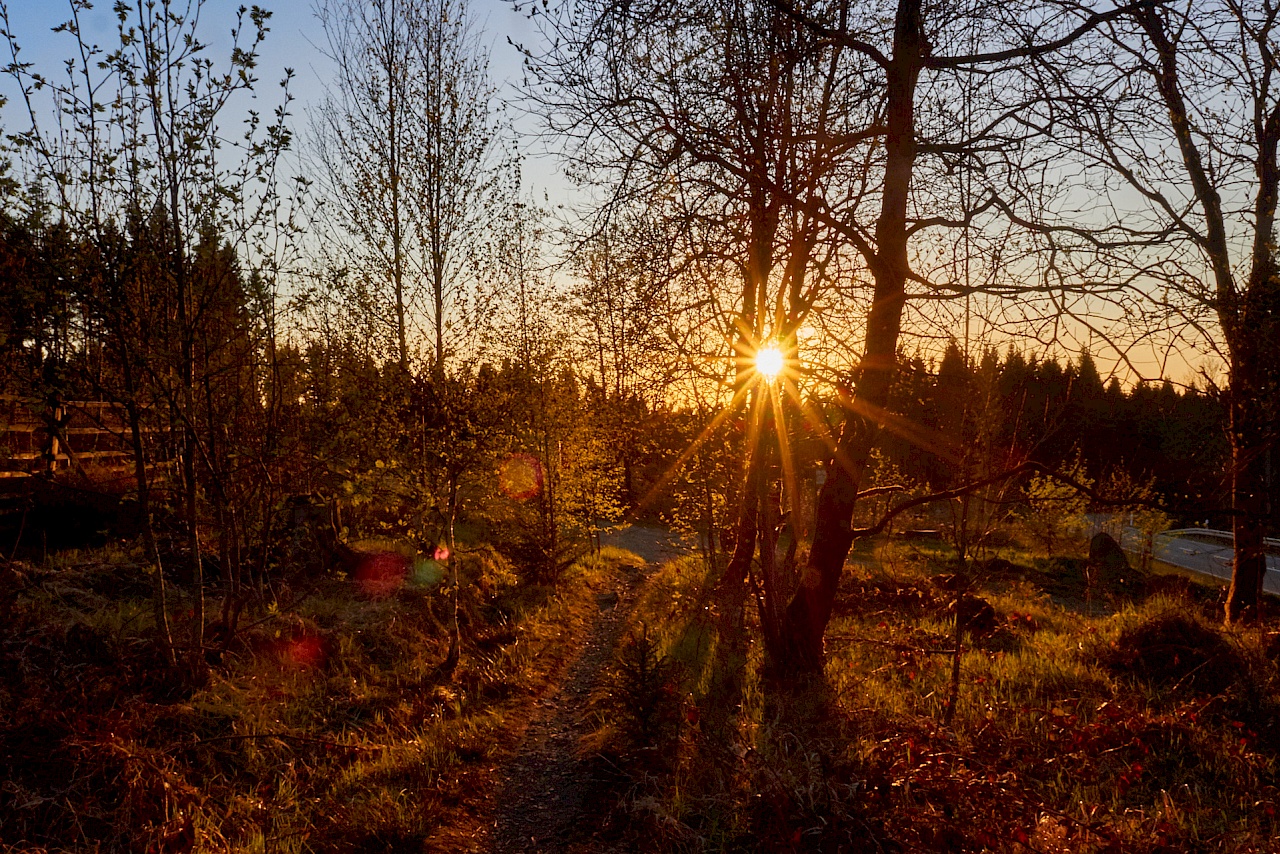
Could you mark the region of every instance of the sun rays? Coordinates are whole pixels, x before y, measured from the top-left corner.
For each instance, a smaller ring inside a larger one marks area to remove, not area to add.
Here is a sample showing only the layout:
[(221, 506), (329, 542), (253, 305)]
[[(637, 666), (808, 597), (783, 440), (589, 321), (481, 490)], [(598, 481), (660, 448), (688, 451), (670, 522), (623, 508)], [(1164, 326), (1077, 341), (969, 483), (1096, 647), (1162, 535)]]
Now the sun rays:
[(717, 412), (640, 501), (640, 506), (646, 506), (657, 497), (715, 432), (735, 415), (744, 411), (748, 415), (746, 445), (752, 449), (762, 438), (774, 442), (783, 476), (784, 490), (794, 511), (799, 494), (794, 450), (789, 439), (790, 428), (801, 418), (811, 425), (831, 454), (836, 454), (836, 445), (823, 417), (804, 401), (798, 384), (804, 372), (793, 347), (785, 348), (774, 338), (759, 339), (746, 335), (735, 347), (734, 363), (736, 370), (733, 397)]
[[(749, 457), (764, 451), (764, 458), (783, 484), (784, 502), (795, 520), (801, 519), (802, 491), (809, 475), (804, 462), (802, 431), (809, 433), (821, 444), (823, 457), (850, 472), (858, 467), (842, 451), (837, 433), (831, 426), (832, 413), (812, 396), (812, 391), (804, 388), (806, 378), (818, 376), (799, 357), (794, 339), (767, 336), (757, 337), (745, 332), (734, 347), (732, 397), (711, 418), (638, 503), (642, 508), (655, 500), (708, 441), (736, 415), (746, 415), (742, 425)], [(871, 407), (843, 388), (833, 401), (840, 408), (902, 438), (926, 452), (949, 460), (959, 456), (959, 448), (940, 433), (885, 409)]]

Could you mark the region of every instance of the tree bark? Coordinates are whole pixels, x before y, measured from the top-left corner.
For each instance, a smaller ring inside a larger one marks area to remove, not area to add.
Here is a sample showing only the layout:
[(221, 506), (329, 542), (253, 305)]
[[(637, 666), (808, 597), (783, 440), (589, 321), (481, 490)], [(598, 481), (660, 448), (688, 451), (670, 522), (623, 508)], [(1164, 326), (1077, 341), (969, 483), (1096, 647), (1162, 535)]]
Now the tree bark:
[(721, 610), (722, 633), (730, 637), (740, 637), (743, 629), (742, 620), (751, 563), (754, 557), (759, 529), (759, 495), (763, 481), (762, 448), (762, 431), (759, 426), (760, 395), (757, 391), (752, 397), (752, 404), (749, 410), (748, 442), (745, 453), (745, 467), (738, 511), (736, 515), (733, 551), (725, 571), (719, 582), (717, 596)]
[(897, 369), (897, 350), (909, 276), (907, 209), (916, 154), (914, 94), (929, 48), (922, 29), (920, 0), (900, 0), (896, 12), (893, 57), (885, 65), (887, 87), (884, 190), (876, 228), (877, 252), (868, 260), (874, 280), (874, 300), (869, 312), (863, 358), (855, 374), (855, 391), (847, 405), (837, 445), (828, 466), (829, 476), (819, 494), (813, 544), (797, 590), (787, 608), (780, 660), (773, 663), (777, 672), (797, 675), (820, 672), (824, 662), (823, 640), (845, 561), (853, 542), (851, 524), (860, 484), (879, 432), (878, 414), (884, 410)]
[(133, 373), (125, 355), (122, 359), (122, 364), (127, 396), (126, 409), (134, 462), (134, 471), (139, 513), (147, 556), (155, 573), (152, 586), (152, 603), (157, 635), (157, 643), (166, 665), (171, 668), (176, 665), (171, 631), (168, 618), (167, 590), (163, 573), (163, 566), (155, 534), (149, 475), (146, 468), (146, 453), (139, 409), (134, 396)]
[[(1227, 623), (1250, 619), (1257, 614), (1266, 567), (1264, 541), (1267, 512), (1265, 460), (1268, 447), (1274, 443), (1280, 393), (1280, 358), (1275, 353), (1276, 334), (1280, 332), (1280, 279), (1274, 238), (1280, 171), (1277, 154), (1280, 143), (1280, 106), (1269, 102), (1265, 89), (1254, 92), (1251, 141), (1256, 147), (1253, 163), (1257, 183), (1253, 201), (1251, 263), (1247, 281), (1241, 282), (1233, 269), (1226, 220), (1217, 184), (1194, 130), (1181, 65), (1180, 27), (1169, 27), (1164, 10), (1149, 6), (1134, 13), (1158, 60), (1149, 67), (1178, 145), (1182, 163), (1204, 222), (1202, 233), (1194, 235), (1214, 276), (1214, 306), (1226, 345), (1229, 374), (1228, 392), (1232, 524), (1235, 550), (1232, 577), (1224, 616)], [(1268, 58), (1268, 72), (1277, 68)]]
[(1268, 417), (1268, 398), (1274, 394), (1274, 387), (1269, 394), (1265, 367), (1259, 363), (1257, 348), (1244, 344), (1245, 353), (1233, 349), (1229, 413), (1230, 417), (1229, 436), (1231, 452), (1230, 468), (1234, 553), (1232, 579), (1228, 592), (1224, 617), (1227, 624), (1252, 620), (1258, 616), (1266, 567), (1265, 533), (1268, 520), (1266, 472), (1265, 467), (1267, 450), (1274, 442), (1272, 419)]

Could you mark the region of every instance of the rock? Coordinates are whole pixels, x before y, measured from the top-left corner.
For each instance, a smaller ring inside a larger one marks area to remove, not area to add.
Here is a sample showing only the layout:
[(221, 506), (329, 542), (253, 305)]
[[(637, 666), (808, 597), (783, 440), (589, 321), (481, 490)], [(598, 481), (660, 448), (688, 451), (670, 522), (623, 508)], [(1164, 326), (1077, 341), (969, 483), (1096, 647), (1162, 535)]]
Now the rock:
[(0, 557), (0, 588), (6, 588), (21, 589), (26, 585), (27, 575), (22, 571), (20, 562), (5, 561)]
[(941, 590), (954, 593), (959, 593), (969, 590), (972, 585), (972, 580), (965, 572), (933, 575), (930, 580), (933, 585)]
[(989, 559), (982, 564), (983, 571), (992, 576), (1005, 576), (1012, 575), (1017, 573), (1017, 567), (1009, 561), (1003, 558), (998, 557), (994, 557)]
[(1109, 594), (1125, 596), (1134, 596), (1143, 594), (1150, 586), (1147, 574), (1140, 569), (1131, 566), (1127, 557), (1114, 538), (1105, 533), (1099, 533), (1092, 538), (1086, 570), (1092, 580), (1093, 586)]
[(952, 605), (948, 610), (954, 610), (961, 629), (976, 637), (983, 637), (993, 633), (997, 623), (997, 615), (992, 605), (986, 600), (980, 597), (968, 594), (962, 594)]
[(1131, 567), (1124, 551), (1113, 537), (1105, 532), (1099, 532), (1090, 540), (1088, 561), (1090, 569), (1112, 575), (1123, 576), (1131, 572)]

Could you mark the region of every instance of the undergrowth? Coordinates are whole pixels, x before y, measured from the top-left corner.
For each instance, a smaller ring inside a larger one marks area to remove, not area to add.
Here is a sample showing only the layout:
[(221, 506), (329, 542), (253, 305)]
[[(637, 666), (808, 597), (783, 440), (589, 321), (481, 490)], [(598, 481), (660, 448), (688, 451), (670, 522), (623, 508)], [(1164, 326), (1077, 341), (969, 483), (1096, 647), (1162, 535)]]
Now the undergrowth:
[[(631, 761), (609, 825), (619, 843), (643, 851), (909, 851), (1088, 852), (1275, 851), (1280, 844), (1278, 758), (1280, 751), (1280, 625), (1223, 630), (1214, 593), (1159, 581), (1140, 591), (1130, 580), (1113, 588), (1071, 577), (1084, 562), (1035, 560), (1020, 554), (958, 566), (944, 553), (886, 541), (850, 562), (828, 635), (826, 672), (817, 684), (787, 685), (762, 682), (761, 647), (722, 648), (707, 575), (695, 559), (673, 562), (653, 576), (632, 619), (654, 646), (649, 655), (679, 676), (668, 691), (676, 710), (665, 729), (649, 733), (664, 762)], [(958, 570), (971, 579), (973, 596), (990, 606), (989, 623), (965, 634), (956, 702), (948, 724), (955, 614), (948, 591)], [(618, 761), (642, 756), (634, 724), (622, 713), (601, 730), (602, 750), (613, 744)], [(620, 696), (641, 687), (623, 682)]]
[[(395, 590), (332, 577), (276, 587), (278, 605), (247, 608), (234, 642), (214, 660), (207, 683), (193, 687), (167, 674), (149, 639), (153, 630), (142, 563), (124, 551), (74, 555), (47, 569), (23, 566), (0, 636), (0, 851), (249, 852), (464, 850), (474, 847), (497, 761), (514, 750), (530, 705), (596, 606), (592, 594), (612, 567), (635, 556), (610, 549), (569, 569), (556, 587), (521, 584), (500, 556), (486, 549), (461, 556), (460, 620), (464, 645), (460, 666), (449, 675), (439, 668), (448, 650), (452, 597), (443, 573), (409, 574)], [(186, 630), (179, 612), (175, 631)]]

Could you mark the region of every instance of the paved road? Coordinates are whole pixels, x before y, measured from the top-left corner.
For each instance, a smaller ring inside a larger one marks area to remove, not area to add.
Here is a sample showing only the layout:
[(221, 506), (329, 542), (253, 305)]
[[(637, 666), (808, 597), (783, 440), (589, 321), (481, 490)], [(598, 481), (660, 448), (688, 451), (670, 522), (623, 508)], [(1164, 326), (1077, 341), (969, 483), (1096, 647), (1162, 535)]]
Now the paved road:
[[(1151, 551), (1155, 559), (1195, 572), (1230, 581), (1234, 551), (1230, 533), (1205, 530), (1193, 532), (1194, 539), (1179, 535), (1190, 531), (1171, 531), (1155, 535)], [(1267, 558), (1268, 571), (1264, 579), (1264, 591), (1280, 596), (1280, 555), (1271, 554)], [(1142, 550), (1142, 533), (1136, 528), (1124, 527), (1121, 544), (1126, 551), (1137, 553)]]

